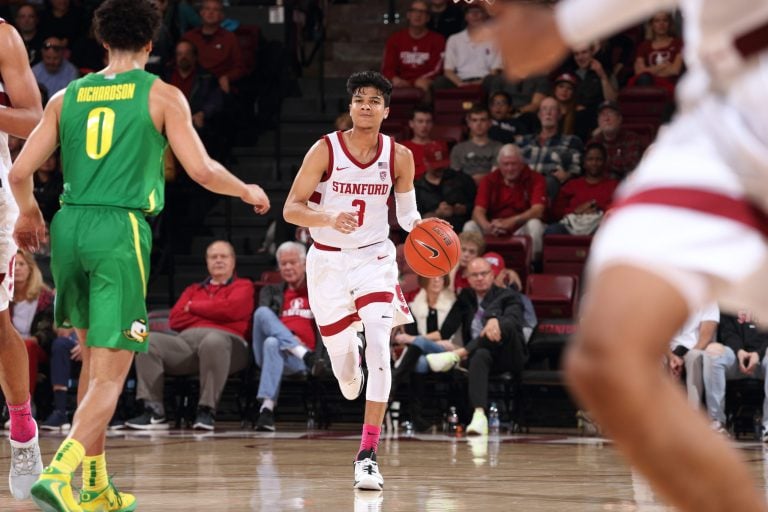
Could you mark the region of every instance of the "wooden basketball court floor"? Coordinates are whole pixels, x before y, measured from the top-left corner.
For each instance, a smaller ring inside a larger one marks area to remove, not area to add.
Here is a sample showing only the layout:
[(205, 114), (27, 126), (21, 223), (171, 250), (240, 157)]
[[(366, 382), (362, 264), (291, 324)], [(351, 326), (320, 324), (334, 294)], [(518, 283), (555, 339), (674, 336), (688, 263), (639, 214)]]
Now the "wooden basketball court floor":
[[(515, 511), (528, 512), (551, 511), (671, 511), (655, 499), (647, 484), (624, 465), (608, 442), (601, 439), (545, 435), (506, 435), (467, 439), (439, 435), (391, 436), (382, 440), (378, 458), (385, 480), (384, 492), (353, 491), (352, 459), (360, 442), (356, 431), (282, 431), (268, 434), (223, 427), (212, 434), (179, 429), (160, 433), (123, 431), (109, 435), (108, 465), (118, 487), (137, 494), (139, 511), (319, 511), (324, 512), (423, 511), (448, 512)], [(735, 443), (744, 453), (762, 486), (768, 481), (768, 452), (760, 443)], [(0, 480), (0, 511), (37, 511), (32, 502), (17, 502), (9, 496), (4, 475)], [(41, 447), (46, 464), (61, 441), (62, 435), (42, 434)], [(3, 476), (9, 463), (9, 447), (4, 441), (0, 445), (0, 467)]]

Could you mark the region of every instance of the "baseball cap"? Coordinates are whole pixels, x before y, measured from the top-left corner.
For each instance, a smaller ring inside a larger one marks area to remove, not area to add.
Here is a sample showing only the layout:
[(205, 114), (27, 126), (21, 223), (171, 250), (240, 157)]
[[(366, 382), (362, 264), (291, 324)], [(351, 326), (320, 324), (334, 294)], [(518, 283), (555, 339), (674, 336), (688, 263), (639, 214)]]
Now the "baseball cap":
[(574, 87), (578, 84), (579, 80), (576, 76), (570, 73), (562, 73), (554, 80), (554, 84), (556, 85), (562, 82), (570, 83)]
[(616, 102), (608, 100), (606, 100), (599, 104), (598, 109), (598, 113), (607, 108), (611, 109), (615, 111), (620, 114), (621, 114), (621, 110), (619, 106)]
[(505, 263), (503, 257), (499, 253), (495, 252), (486, 252), (482, 257), (491, 264), (492, 269), (495, 277), (500, 273), (500, 272), (506, 268)]

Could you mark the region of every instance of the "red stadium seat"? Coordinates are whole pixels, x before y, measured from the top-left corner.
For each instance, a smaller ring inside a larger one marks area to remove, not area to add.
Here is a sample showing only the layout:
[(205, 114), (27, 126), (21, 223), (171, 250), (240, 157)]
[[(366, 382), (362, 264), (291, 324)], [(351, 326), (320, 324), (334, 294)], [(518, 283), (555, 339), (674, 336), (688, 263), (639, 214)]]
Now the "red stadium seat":
[(439, 89), (434, 92), (434, 120), (436, 125), (445, 124), (457, 124), (463, 122), (466, 113), (476, 103), (482, 102), (483, 98), (483, 92), (481, 86), (467, 86), (467, 87), (448, 89)]
[(390, 100), (388, 120), (396, 120), (407, 126), (407, 122), (411, 117), (414, 108), (422, 101), (424, 93), (423, 90), (415, 87), (398, 87), (393, 89)]
[(274, 284), (282, 282), (282, 278), (279, 271), (266, 270), (262, 272), (260, 276), (259, 281), (269, 284)]
[(658, 128), (662, 121), (670, 105), (668, 92), (664, 88), (634, 86), (622, 90), (619, 94), (618, 101), (624, 120), (625, 124), (649, 123)]
[(453, 146), (454, 144), (463, 140), (464, 138), (464, 127), (460, 124), (448, 125), (442, 124), (438, 124), (433, 127), (431, 134), (433, 139), (438, 140), (443, 140), (447, 141), (449, 146)]
[(575, 235), (545, 235), (543, 239), (543, 252), (542, 256), (543, 264), (543, 272), (546, 274), (571, 274), (577, 276), (581, 276), (588, 256), (590, 247), (592, 240), (592, 236), (588, 235), (583, 236)]
[(534, 306), (538, 318), (572, 318), (576, 315), (578, 296), (578, 278), (572, 275), (538, 274), (530, 274), (527, 279), (527, 294)]

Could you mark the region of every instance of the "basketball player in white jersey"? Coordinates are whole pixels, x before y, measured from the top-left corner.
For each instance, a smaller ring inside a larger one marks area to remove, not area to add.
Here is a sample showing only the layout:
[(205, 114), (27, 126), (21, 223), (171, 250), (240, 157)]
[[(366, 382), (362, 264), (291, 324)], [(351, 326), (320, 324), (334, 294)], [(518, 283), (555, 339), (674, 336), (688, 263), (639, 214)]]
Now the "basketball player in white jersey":
[(9, 188), (7, 180), (11, 162), (8, 146), (8, 135), (26, 139), (43, 114), (39, 90), (28, 63), (28, 57), (22, 39), (13, 27), (0, 18), (0, 383), (10, 414), (10, 440), (12, 456), (9, 483), (12, 495), (18, 499), (27, 499), (30, 488), (38, 478), (43, 468), (39, 452), (37, 426), (31, 414), (29, 388), (29, 366), (26, 348), (21, 338), (12, 325), (9, 309), (9, 303), (13, 296), (12, 290), (14, 258), (17, 248), (12, 236), (18, 209)]
[(398, 223), (408, 232), (420, 221), (413, 183), (414, 163), (411, 151), (378, 131), (387, 114), (392, 84), (379, 73), (368, 71), (353, 74), (346, 83), (351, 99), (349, 110), (353, 123), (352, 130), (327, 134), (309, 150), (288, 195), (284, 209), (285, 221), (309, 228), (314, 242), (307, 255), (307, 281), (310, 304), (332, 364), (332, 368), (345, 398), (353, 400), (361, 394), (364, 384), (361, 362), (362, 343), (358, 333), (364, 325), (365, 357), (368, 370), (368, 381), (362, 440), (355, 462), (355, 489), (382, 490), (383, 480), (376, 462), (376, 451), (391, 385), (389, 342), (391, 329), (395, 326), (413, 321), (399, 288), (394, 246), (388, 238), (389, 232), (387, 200), (394, 186)]
[(586, 44), (652, 16), (658, 10), (680, 8), (684, 19), (686, 76), (677, 89), (679, 107), (677, 117), (662, 132), (640, 166), (618, 192), (616, 210), (599, 232), (592, 247), (582, 325), (567, 359), (566, 373), (574, 392), (616, 442), (619, 449), (642, 471), (658, 492), (683, 511), (767, 511), (767, 506), (739, 455), (709, 429), (703, 416), (686, 405), (681, 387), (661, 374), (659, 362), (669, 341), (691, 312), (713, 299), (727, 309), (758, 307), (764, 320), (768, 317), (768, 149), (768, 0), (563, 0), (553, 9), (517, 3), (496, 3), (497, 36), (508, 74), (522, 76), (547, 70), (561, 61), (570, 47)]

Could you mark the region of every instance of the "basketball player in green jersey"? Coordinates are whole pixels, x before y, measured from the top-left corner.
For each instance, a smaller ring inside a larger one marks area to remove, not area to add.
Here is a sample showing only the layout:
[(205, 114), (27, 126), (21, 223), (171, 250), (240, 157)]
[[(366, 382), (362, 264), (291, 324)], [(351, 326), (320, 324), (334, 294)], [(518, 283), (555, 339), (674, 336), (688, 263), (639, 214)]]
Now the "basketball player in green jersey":
[[(115, 489), (108, 477), (104, 455), (105, 434), (135, 352), (147, 351), (147, 330), (145, 300), (151, 234), (143, 215), (156, 213), (164, 206), (163, 155), (167, 141), (190, 177), (213, 192), (239, 197), (263, 215), (269, 208), (269, 200), (259, 186), (245, 184), (208, 156), (193, 128), (189, 106), (180, 91), (144, 71), (160, 19), (151, 0), (107, 0), (94, 13), (94, 27), (110, 57), (106, 69), (75, 81), (51, 99), (39, 124), (12, 168), (9, 180), (20, 210), (14, 236), (22, 248), (34, 249), (44, 232), (43, 220), (32, 193), (32, 174), (60, 143), (64, 180), (62, 207), (51, 224), (51, 264), (57, 291), (55, 314), (58, 323), (74, 325), (85, 344), (80, 384), (81, 398), (69, 435), (30, 492), (36, 504), (44, 511), (135, 511), (136, 499)], [(83, 487), (78, 504), (72, 494), (71, 474), (83, 463)]]

